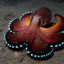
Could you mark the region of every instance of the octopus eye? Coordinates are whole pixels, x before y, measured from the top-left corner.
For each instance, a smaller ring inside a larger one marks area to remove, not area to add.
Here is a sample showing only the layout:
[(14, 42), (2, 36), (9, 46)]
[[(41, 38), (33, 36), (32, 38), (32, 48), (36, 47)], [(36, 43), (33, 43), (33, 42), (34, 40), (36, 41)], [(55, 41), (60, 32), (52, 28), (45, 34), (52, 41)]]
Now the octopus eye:
[(43, 18), (41, 18), (40, 21), (43, 21)]
[(40, 25), (43, 21), (43, 18), (39, 18), (38, 20)]
[(39, 22), (42, 22), (43, 20), (43, 18), (39, 18)]

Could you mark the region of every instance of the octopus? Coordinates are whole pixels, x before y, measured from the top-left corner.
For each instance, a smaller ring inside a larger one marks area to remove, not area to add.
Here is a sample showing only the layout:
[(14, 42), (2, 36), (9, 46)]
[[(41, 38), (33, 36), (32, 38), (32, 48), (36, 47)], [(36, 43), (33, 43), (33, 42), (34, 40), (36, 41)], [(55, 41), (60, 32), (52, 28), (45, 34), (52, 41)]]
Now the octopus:
[(46, 8), (48, 7), (43, 7), (37, 10), (33, 13), (31, 10), (31, 12), (27, 12), (21, 16), (19, 17), (21, 18), (16, 18), (10, 21), (9, 25), (8, 26), (9, 31), (5, 33), (4, 39), (6, 44), (9, 48), (16, 49), (20, 49), (20, 48), (22, 49), (25, 45), (25, 49), (26, 49), (28, 54), (32, 57), (37, 58), (41, 58), (50, 56), (54, 51), (56, 48), (61, 47), (64, 45), (64, 40), (63, 42), (64, 34), (64, 28), (63, 30), (64, 26), (64, 16), (60, 14), (54, 14), (55, 19), (57, 16), (58, 20), (57, 22), (50, 22), (51, 18), (52, 18), (52, 14), (50, 10), (51, 9)]

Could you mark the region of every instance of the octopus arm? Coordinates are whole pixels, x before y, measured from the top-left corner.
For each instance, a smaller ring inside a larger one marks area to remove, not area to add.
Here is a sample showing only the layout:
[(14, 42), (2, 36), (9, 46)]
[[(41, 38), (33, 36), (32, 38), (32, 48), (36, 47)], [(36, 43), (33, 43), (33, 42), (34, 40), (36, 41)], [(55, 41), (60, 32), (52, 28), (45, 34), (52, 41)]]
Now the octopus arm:
[(56, 29), (57, 31), (57, 32), (63, 29), (64, 27), (64, 17), (62, 15), (56, 14), (55, 13), (54, 17), (58, 17), (58, 21), (56, 25), (52, 27), (52, 29)]
[(46, 36), (47, 40), (46, 38), (47, 43), (57, 43), (61, 41), (61, 39), (62, 41), (64, 37), (64, 33), (51, 33), (47, 35)]
[(5, 37), (6, 37), (7, 42), (12, 45), (18, 45), (24, 42), (25, 42), (27, 34), (26, 33), (28, 29), (24, 29), (26, 30), (22, 30), (18, 32), (14, 32), (14, 33), (9, 31), (7, 32)]
[(14, 46), (19, 45), (23, 43), (26, 42), (27, 35), (28, 35), (31, 30), (30, 25), (29, 27), (30, 22), (30, 18), (32, 14), (33, 13), (27, 13), (29, 14), (25, 14), (19, 21), (19, 19), (15, 19), (11, 24), (10, 26), (11, 30), (6, 33), (5, 38), (6, 36), (6, 41), (11, 45), (16, 45)]
[(54, 25), (48, 28), (46, 28), (40, 27), (41, 30), (47, 32), (45, 31), (50, 32), (48, 31), (53, 32), (57, 32), (61, 31), (64, 27), (64, 17), (63, 16), (59, 14), (55, 14), (54, 17), (58, 17), (58, 21), (57, 24)]
[(31, 51), (33, 51), (35, 53), (46, 53), (50, 51), (51, 51), (52, 48), (49, 47), (47, 42), (44, 37), (43, 39), (43, 35), (40, 33), (39, 28), (36, 32), (35, 37), (34, 35), (34, 39), (31, 45), (33, 46), (30, 47)]
[(49, 43), (56, 43), (60, 41), (64, 38), (64, 33), (58, 32), (50, 32), (50, 29), (49, 31), (45, 30), (47, 31), (42, 30), (44, 31), (40, 30), (40, 35), (41, 39), (44, 39), (47, 43), (51, 44)]
[(33, 13), (27, 13), (29, 14), (24, 14), (26, 15), (22, 16), (22, 18), (16, 19), (12, 22), (10, 26), (11, 30), (16, 31), (20, 31), (26, 29), (30, 23), (30, 18)]

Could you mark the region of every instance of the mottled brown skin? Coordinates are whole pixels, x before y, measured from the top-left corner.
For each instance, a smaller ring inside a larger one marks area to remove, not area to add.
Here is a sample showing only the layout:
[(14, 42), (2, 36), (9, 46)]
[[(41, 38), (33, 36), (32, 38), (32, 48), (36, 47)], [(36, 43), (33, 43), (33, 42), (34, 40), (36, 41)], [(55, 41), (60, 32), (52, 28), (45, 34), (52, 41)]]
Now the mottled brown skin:
[[(56, 23), (52, 23), (48, 28), (48, 24), (51, 19), (52, 15), (50, 10), (48, 8), (44, 7), (43, 7), (37, 10), (33, 13), (29, 13), (23, 16), (21, 20), (17, 19), (12, 22), (10, 27), (13, 32), (14, 30), (14, 33), (11, 33), (9, 30), (6, 34), (6, 38), (8, 42), (12, 45), (16, 45), (14, 46), (19, 45), (25, 42), (28, 43), (29, 47), (28, 45), (30, 51), (37, 54), (40, 53), (47, 53), (51, 51), (53, 49), (48, 46), (53, 43), (57, 43), (63, 39), (64, 37), (64, 33), (62, 33), (58, 32), (64, 28), (64, 17), (59, 14), (55, 14), (54, 17), (58, 17), (59, 21), (58, 19), (57, 25)], [(47, 28), (43, 27), (43, 26), (47, 25)]]

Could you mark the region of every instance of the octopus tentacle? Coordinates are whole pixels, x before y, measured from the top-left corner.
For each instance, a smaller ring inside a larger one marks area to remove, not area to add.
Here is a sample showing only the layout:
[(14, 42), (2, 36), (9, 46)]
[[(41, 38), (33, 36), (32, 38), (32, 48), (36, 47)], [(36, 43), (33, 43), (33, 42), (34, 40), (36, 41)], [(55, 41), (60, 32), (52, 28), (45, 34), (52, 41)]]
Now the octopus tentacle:
[[(45, 40), (41, 38), (39, 34), (40, 33), (39, 30), (37, 30), (35, 36), (34, 36), (34, 40), (32, 41), (32, 43), (30, 41), (28, 45), (28, 47), (26, 47), (26, 50), (29, 50), (27, 52), (31, 57), (35, 57), (35, 58), (44, 58), (52, 54), (54, 50), (54, 47), (50, 47), (47, 42), (45, 42)], [(30, 44), (32, 44), (30, 45)], [(44, 42), (45, 42), (45, 43)]]
[(61, 31), (59, 30), (63, 29), (64, 25), (64, 17), (58, 14), (55, 14), (54, 17), (58, 17), (58, 21), (56, 25), (52, 27), (52, 29), (56, 29), (56, 31), (54, 30), (56, 32)]
[[(18, 48), (22, 47), (24, 42), (26, 42), (26, 38), (28, 34), (30, 31), (28, 31), (30, 22), (30, 18), (33, 13), (28, 13), (23, 16), (19, 18), (21, 18), (22, 19), (17, 18), (19, 19), (14, 19), (9, 23), (10, 27), (10, 29), (5, 35), (4, 39), (7, 45), (12, 48)], [(26, 34), (26, 32), (27, 32), (27, 33)]]
[(24, 35), (26, 31), (25, 29), (22, 33), (21, 31), (19, 32), (14, 32), (13, 34), (9, 31), (7, 32), (5, 36), (6, 38), (7, 43), (8, 43), (12, 46), (18, 46), (20, 48), (19, 46), (23, 44), (25, 42), (26, 38), (26, 36), (24, 36)]
[[(19, 21), (19, 19), (15, 19), (11, 24), (10, 26), (11, 30), (15, 31), (19, 31), (25, 29), (26, 28), (27, 28), (30, 23), (30, 18), (33, 13), (27, 13), (29, 14), (25, 14)], [(24, 27), (25, 27), (25, 28), (24, 28)]]
[[(40, 37), (46, 41), (46, 42), (50, 44), (51, 43), (56, 43), (60, 41), (64, 38), (64, 33), (47, 33), (45, 32), (45, 36), (44, 34), (43, 32), (42, 34), (41, 32)], [(42, 35), (43, 35), (44, 35), (43, 37)], [(52, 36), (53, 36), (53, 37), (52, 38)]]
[(34, 40), (34, 37), (36, 33), (36, 29), (32, 27), (32, 31), (30, 26), (30, 30), (27, 31), (30, 31), (27, 37), (26, 42), (29, 44), (30, 48)]
[[(42, 39), (46, 40), (48, 44), (49, 43), (55, 43), (61, 41), (64, 37), (64, 33), (60, 33), (60, 30), (63, 29), (64, 25), (64, 20), (63, 16), (62, 16), (58, 14), (53, 15), (56, 17), (57, 15), (59, 19), (58, 23), (53, 26), (49, 28), (40, 28), (40, 31), (44, 34), (41, 34), (45, 36), (43, 37), (42, 35)], [(52, 38), (52, 36), (53, 36), (53, 37)]]
[(54, 25), (54, 26), (47, 28), (40, 27), (41, 30), (46, 32), (46, 31), (50, 32), (48, 31), (53, 32), (58, 32), (63, 29), (64, 25), (64, 17), (58, 14), (55, 14), (54, 17), (58, 17), (58, 21), (57, 24)]
[[(48, 53), (46, 53), (45, 54), (41, 52), (43, 54), (39, 54), (38, 52), (37, 53), (36, 52), (34, 53), (34, 51), (32, 51), (33, 49), (31, 50), (28, 47), (25, 48), (27, 50), (27, 54), (29, 54), (31, 57), (34, 57), (34, 58), (44, 58), (47, 57), (52, 54), (54, 50), (54, 47), (52, 47), (52, 49)], [(36, 47), (34, 49), (37, 50), (37, 49), (35, 49)], [(27, 45), (28, 46), (28, 45)]]

